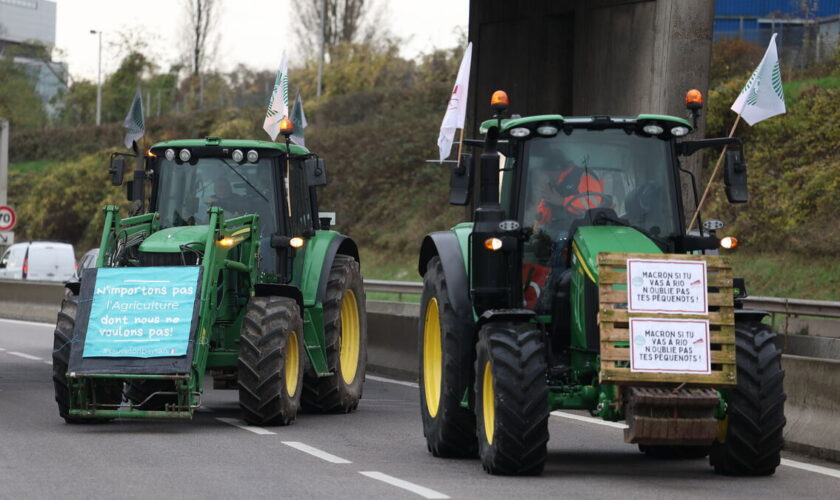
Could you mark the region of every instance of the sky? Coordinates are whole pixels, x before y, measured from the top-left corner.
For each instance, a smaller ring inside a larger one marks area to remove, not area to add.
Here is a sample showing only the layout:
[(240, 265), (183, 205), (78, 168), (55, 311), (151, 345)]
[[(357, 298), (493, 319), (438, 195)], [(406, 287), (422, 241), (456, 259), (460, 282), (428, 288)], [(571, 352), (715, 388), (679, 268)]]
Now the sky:
[[(103, 34), (102, 67), (103, 75), (112, 72), (118, 67), (121, 54), (112, 44), (119, 39), (118, 33), (134, 30), (143, 34), (149, 45), (146, 52), (165, 70), (181, 56), (180, 30), (185, 17), (181, 0), (54, 0), (57, 6), (56, 21), (56, 47), (61, 53), (58, 59), (67, 62), (72, 79), (97, 80), (98, 39), (89, 30), (101, 30)], [(295, 66), (296, 44), (293, 35), (295, 0), (221, 0), (223, 6), (219, 26), (220, 37), (216, 69), (228, 72), (240, 62), (255, 69), (275, 70), (284, 49), (289, 53), (290, 66)], [(392, 32), (406, 41), (401, 45), (401, 56), (411, 58), (438, 48), (448, 48), (458, 43), (460, 34), (467, 31), (469, 0), (377, 0), (385, 8), (384, 23)]]

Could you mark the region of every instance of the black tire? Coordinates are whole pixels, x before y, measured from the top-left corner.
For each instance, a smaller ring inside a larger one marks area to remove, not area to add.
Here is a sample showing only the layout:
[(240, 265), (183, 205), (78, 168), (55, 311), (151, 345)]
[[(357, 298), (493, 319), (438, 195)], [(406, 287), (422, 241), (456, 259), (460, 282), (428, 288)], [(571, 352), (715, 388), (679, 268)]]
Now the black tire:
[(780, 454), (783, 444), (783, 428), (785, 424), (784, 405), (786, 398), (783, 388), (784, 372), (781, 367), (781, 351), (774, 343), (776, 335), (766, 326), (758, 322), (745, 322), (735, 324), (736, 342), (737, 386), (728, 392), (725, 440), (713, 443), (709, 462), (719, 474), (738, 476), (764, 476), (773, 474), (780, 461)]
[[(78, 305), (78, 295), (70, 295), (63, 300), (58, 316), (54, 333), (53, 370), (53, 379), (55, 394), (55, 399), (58, 405), (59, 415), (69, 424), (87, 424), (104, 423), (114, 419), (109, 418), (78, 418), (69, 416), (69, 405), (70, 397), (68, 381), (66, 377), (69, 361)], [(96, 402), (107, 403), (120, 403), (122, 399), (122, 382), (111, 380), (94, 380), (89, 382), (93, 385), (93, 395)]]
[[(548, 393), (546, 377), (547, 364), (543, 333), (532, 325), (527, 323), (498, 322), (485, 324), (480, 330), (477, 350), (475, 386), (477, 431), (479, 453), (484, 469), (491, 474), (506, 475), (537, 475), (542, 472), (547, 455), (548, 427)], [(487, 389), (492, 389), (492, 395)]]
[(173, 382), (162, 380), (154, 380), (134, 379), (126, 381), (126, 387), (125, 391), (126, 399), (130, 401), (137, 409), (147, 411), (160, 411), (164, 410), (167, 404), (177, 404), (177, 395), (173, 394), (161, 394), (151, 395), (157, 392), (175, 392), (175, 386)]
[(328, 368), (333, 375), (319, 377), (309, 370), (305, 375), (302, 402), (306, 409), (327, 413), (348, 413), (356, 409), (362, 396), (367, 360), (367, 341), (365, 297), (359, 263), (353, 257), (337, 254), (330, 270), (324, 304), (324, 326), (325, 352)]
[[(475, 356), (475, 348), (471, 329), (465, 325), (464, 318), (458, 318), (449, 300), (447, 285), (439, 257), (433, 257), (427, 265), (421, 302), (418, 341), (420, 401), (423, 429), (429, 451), (436, 457), (475, 457), (478, 450), (475, 415), (471, 410), (462, 406), (461, 402), (472, 381), (472, 367)], [(427, 356), (426, 339), (440, 348), (440, 355), (435, 354)], [(439, 380), (435, 380), (436, 375), (427, 377), (427, 363), (431, 363), (429, 367), (439, 368)], [(434, 326), (435, 315), (438, 319), (438, 330)], [(435, 408), (435, 394), (437, 394), (437, 407)], [(427, 339), (427, 333), (434, 336)], [(464, 376), (464, 369), (470, 375)]]
[(300, 405), (304, 362), (303, 324), (299, 308), (295, 300), (289, 298), (273, 297), (252, 297), (248, 304), (241, 332), (238, 365), (239, 404), (246, 422), (255, 425), (288, 425), (294, 421)]
[(693, 445), (683, 446), (661, 445), (642, 445), (638, 445), (639, 451), (652, 458), (659, 459), (698, 459), (706, 457), (710, 452), (710, 446), (701, 446)]

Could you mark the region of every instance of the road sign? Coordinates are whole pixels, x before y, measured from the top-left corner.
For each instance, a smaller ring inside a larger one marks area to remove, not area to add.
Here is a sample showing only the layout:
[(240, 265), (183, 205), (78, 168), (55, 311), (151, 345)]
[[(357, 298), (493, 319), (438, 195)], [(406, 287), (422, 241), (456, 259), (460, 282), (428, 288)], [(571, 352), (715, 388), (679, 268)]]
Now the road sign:
[(10, 231), (8, 232), (0, 232), (0, 247), (6, 246), (10, 246), (14, 244), (14, 232)]
[(9, 231), (14, 228), (16, 220), (16, 216), (15, 212), (11, 207), (5, 206), (0, 206), (0, 231)]

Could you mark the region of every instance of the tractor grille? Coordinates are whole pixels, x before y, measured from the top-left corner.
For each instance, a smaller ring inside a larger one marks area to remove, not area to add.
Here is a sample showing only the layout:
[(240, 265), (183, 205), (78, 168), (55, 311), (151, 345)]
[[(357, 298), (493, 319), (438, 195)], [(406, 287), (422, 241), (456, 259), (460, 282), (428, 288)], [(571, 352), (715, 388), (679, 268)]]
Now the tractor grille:
[(140, 262), (141, 266), (146, 267), (174, 266), (178, 266), (189, 265), (187, 266), (197, 265), (199, 256), (192, 252), (176, 253), (144, 252), (140, 252)]

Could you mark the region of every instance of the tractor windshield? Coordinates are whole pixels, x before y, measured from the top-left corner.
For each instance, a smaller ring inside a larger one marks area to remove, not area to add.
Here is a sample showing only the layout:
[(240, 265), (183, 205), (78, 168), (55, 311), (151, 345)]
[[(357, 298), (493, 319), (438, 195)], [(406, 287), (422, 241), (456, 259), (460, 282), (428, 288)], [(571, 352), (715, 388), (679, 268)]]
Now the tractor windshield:
[(266, 236), (277, 229), (274, 217), (276, 202), (272, 180), (270, 159), (261, 159), (256, 163), (239, 164), (222, 158), (201, 158), (195, 164), (174, 162), (162, 158), (158, 167), (160, 172), (157, 196), (157, 209), (160, 214), (161, 227), (208, 224), (209, 220), (208, 209), (212, 206), (222, 207), (226, 219), (248, 214), (259, 214), (261, 231)]
[(666, 240), (679, 233), (677, 202), (668, 141), (628, 133), (621, 129), (592, 130), (576, 128), (571, 135), (560, 133), (553, 137), (537, 137), (526, 142), (523, 181), (523, 195), (519, 209), (523, 224), (534, 228), (534, 235), (525, 245), (525, 273), (530, 275), (529, 282), (541, 281), (567, 265), (566, 253), (573, 224), (592, 223), (593, 213), (602, 212), (606, 217), (637, 228), (656, 240)]

